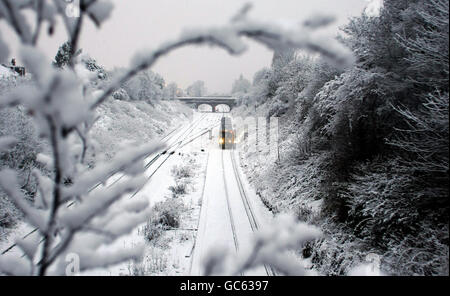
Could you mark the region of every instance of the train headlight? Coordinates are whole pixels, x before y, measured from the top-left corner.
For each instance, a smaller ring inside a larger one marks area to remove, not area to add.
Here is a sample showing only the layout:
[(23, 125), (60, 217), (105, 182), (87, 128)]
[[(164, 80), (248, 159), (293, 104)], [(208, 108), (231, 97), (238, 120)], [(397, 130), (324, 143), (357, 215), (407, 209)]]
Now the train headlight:
[(220, 138), (219, 140), (219, 144), (224, 144), (224, 138)]

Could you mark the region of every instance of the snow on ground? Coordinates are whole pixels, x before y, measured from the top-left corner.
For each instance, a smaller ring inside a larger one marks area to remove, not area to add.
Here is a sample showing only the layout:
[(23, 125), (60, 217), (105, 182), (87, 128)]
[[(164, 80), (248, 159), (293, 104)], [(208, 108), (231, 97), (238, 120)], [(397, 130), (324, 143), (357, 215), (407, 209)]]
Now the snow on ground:
[(144, 143), (153, 139), (159, 139), (170, 130), (191, 119), (192, 111), (186, 106), (178, 102), (162, 101), (156, 102), (152, 105), (142, 101), (123, 101), (110, 99), (96, 109), (100, 117), (95, 124), (91, 132), (93, 137), (98, 143), (98, 148), (101, 153), (105, 153), (108, 158), (113, 157), (116, 151), (120, 150), (122, 145), (128, 142)]
[(16, 76), (19, 75), (10, 69), (2, 65), (0, 65), (0, 79), (5, 78), (7, 78), (12, 76)]

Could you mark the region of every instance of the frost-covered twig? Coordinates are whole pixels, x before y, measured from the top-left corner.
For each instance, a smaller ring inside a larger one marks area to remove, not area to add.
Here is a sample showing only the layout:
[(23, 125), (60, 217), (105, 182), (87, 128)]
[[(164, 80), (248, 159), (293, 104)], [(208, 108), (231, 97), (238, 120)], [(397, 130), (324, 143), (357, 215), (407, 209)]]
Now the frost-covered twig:
[(39, 37), (40, 32), (43, 19), (44, 0), (35, 0), (37, 1), (36, 16), (36, 27), (35, 31), (33, 35), (32, 42), (33, 45), (36, 45), (37, 41)]
[(397, 128), (397, 134), (394, 138), (387, 141), (387, 143), (400, 149), (408, 152), (414, 155), (413, 159), (408, 159), (406, 166), (412, 169), (424, 172), (435, 172), (448, 173), (449, 168), (448, 163), (449, 129), (448, 125), (449, 115), (449, 98), (448, 93), (432, 93), (427, 95), (426, 100), (419, 112), (413, 112), (404, 107), (400, 107), (392, 106), (403, 118), (408, 128), (401, 129)]

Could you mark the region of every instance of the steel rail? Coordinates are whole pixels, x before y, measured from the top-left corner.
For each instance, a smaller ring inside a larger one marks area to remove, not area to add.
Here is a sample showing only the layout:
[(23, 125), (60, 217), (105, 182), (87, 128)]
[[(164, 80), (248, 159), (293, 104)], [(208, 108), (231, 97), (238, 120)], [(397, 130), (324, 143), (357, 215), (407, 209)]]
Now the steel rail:
[[(251, 227), (253, 232), (257, 231), (259, 229), (259, 225), (257, 219), (255, 215), (247, 194), (243, 185), (237, 166), (236, 160), (233, 152), (230, 152), (232, 166), (237, 183), (241, 198), (243, 202), (246, 213)], [(268, 276), (272, 276), (277, 275), (271, 265), (264, 264), (265, 270)]]
[(225, 174), (224, 157), (223, 158), (224, 151), (222, 151), (221, 154), (222, 169), (222, 173), (224, 184), (224, 190), (226, 198), (227, 206), (228, 211), (231, 225), (234, 243), (237, 252), (238, 250), (239, 252), (239, 245), (237, 237), (235, 225), (231, 208), (230, 203), (228, 190), (227, 186), (227, 182)]

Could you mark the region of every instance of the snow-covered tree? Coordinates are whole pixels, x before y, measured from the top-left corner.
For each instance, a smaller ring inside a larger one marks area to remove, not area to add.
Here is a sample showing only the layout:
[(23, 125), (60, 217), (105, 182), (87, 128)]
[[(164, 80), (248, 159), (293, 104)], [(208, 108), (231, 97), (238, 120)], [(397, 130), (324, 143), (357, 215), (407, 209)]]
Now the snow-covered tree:
[(435, 89), (448, 90), (449, 64), (449, 2), (444, 0), (432, 0), (428, 1), (420, 1), (409, 9), (405, 11), (405, 18), (414, 19), (414, 33), (411, 37), (400, 31), (396, 34), (396, 38), (400, 44), (405, 49), (408, 54), (407, 60), (409, 65), (408, 70), (411, 79), (416, 83), (428, 86), (432, 92)]
[(168, 85), (164, 87), (163, 92), (163, 97), (167, 99), (172, 99), (176, 97), (177, 97), (177, 93), (178, 87), (176, 83), (174, 82), (170, 83)]
[(163, 97), (164, 79), (160, 75), (149, 70), (147, 70), (139, 73), (129, 80), (127, 82), (123, 83), (122, 87), (128, 94), (131, 100), (136, 100), (145, 101), (149, 103), (159, 100)]
[(198, 80), (191, 84), (186, 90), (186, 92), (188, 96), (199, 97), (206, 95), (207, 89), (206, 89), (204, 81)]
[(97, 61), (88, 55), (85, 55), (81, 57), (81, 62), (84, 63), (84, 64), (88, 70), (97, 74), (97, 78), (101, 80), (105, 80), (107, 77), (107, 73), (105, 69), (97, 63)]
[(60, 46), (53, 62), (54, 65), (59, 68), (63, 68), (65, 66), (69, 64), (73, 56), (81, 53), (81, 49), (78, 50), (76, 54), (74, 54), (71, 43), (67, 41)]
[(243, 77), (242, 73), (239, 78), (233, 82), (232, 89), (231, 93), (234, 94), (241, 93), (239, 94), (244, 94), (249, 92), (251, 85), (250, 81), (249, 81)]

